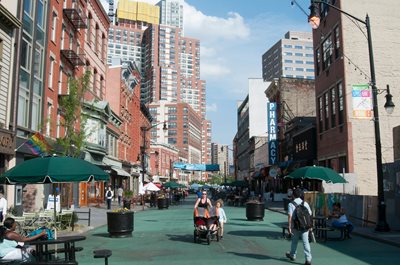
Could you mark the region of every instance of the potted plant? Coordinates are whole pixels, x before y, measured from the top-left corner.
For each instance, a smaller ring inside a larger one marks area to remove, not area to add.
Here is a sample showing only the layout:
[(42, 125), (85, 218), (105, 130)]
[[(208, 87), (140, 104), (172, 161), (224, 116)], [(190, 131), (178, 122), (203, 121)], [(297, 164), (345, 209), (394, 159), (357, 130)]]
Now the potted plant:
[(168, 198), (167, 199), (167, 194), (163, 193), (161, 194), (159, 194), (157, 198), (157, 204), (159, 209), (168, 209), (169, 205)]
[(132, 200), (134, 196), (134, 194), (132, 190), (128, 190), (124, 192), (123, 197), (123, 207), (129, 209), (131, 209)]
[(115, 237), (119, 238), (124, 237), (131, 237), (132, 235), (134, 224), (134, 212), (126, 208), (121, 208), (119, 209), (107, 212), (107, 218), (108, 232), (110, 236), (111, 237)]
[(247, 220), (252, 221), (263, 221), (264, 216), (265, 212), (265, 206), (263, 202), (261, 202), (258, 200), (252, 199), (254, 200), (249, 200), (246, 204), (246, 214)]

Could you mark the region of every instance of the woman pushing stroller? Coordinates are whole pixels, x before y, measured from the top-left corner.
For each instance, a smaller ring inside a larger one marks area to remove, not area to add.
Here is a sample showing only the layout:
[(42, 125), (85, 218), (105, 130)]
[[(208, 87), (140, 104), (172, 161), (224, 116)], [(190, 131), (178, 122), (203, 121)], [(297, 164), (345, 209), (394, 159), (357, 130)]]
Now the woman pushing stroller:
[[(212, 204), (210, 199), (208, 198), (207, 197), (207, 192), (203, 189), (201, 196), (202, 194), (201, 198), (198, 198), (194, 206), (195, 214), (195, 223), (200, 229), (204, 229), (204, 231), (208, 227), (212, 230), (213, 230), (211, 226), (214, 224), (212, 223), (206, 222), (209, 216), (206, 216), (202, 213), (204, 212), (203, 210), (207, 211), (212, 208)], [(198, 208), (200, 208), (200, 214)]]
[(212, 238), (216, 238), (219, 242), (219, 225), (218, 227), (219, 221), (218, 208), (212, 206), (210, 199), (207, 198), (207, 192), (203, 190), (201, 198), (197, 199), (197, 200), (194, 206), (194, 223), (195, 227), (194, 234), (194, 242), (198, 242), (200, 238), (201, 239), (206, 239), (209, 245)]

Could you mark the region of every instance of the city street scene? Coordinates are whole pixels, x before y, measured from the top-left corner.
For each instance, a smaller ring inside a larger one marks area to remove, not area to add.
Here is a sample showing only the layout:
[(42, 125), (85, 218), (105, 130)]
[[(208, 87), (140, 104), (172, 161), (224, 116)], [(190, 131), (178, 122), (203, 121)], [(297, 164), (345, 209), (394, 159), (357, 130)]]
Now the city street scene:
[(0, 264), (288, 264), (397, 264), (399, 259), (400, 237), (400, 74), (400, 6), (396, 0), (370, 1), (358, 0), (66, 0), (1, 0), (0, 5)]

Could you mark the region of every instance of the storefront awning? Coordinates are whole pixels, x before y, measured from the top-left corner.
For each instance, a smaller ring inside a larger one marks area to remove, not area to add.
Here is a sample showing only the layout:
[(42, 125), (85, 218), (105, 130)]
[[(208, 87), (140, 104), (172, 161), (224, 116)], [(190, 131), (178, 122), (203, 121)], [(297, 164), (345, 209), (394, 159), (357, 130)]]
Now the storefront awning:
[(122, 169), (114, 166), (112, 166), (111, 169), (119, 176), (126, 177), (130, 177), (131, 175), (129, 173)]

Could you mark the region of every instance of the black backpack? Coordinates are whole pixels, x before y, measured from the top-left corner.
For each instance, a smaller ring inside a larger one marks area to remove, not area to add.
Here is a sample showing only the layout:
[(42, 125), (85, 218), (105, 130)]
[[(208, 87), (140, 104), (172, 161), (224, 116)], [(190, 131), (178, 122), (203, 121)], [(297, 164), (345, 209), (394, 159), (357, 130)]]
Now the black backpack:
[(108, 190), (106, 194), (106, 197), (110, 197), (112, 194), (110, 190)]
[(294, 228), (298, 230), (307, 230), (313, 227), (313, 222), (312, 217), (307, 208), (304, 204), (304, 201), (299, 205), (293, 201), (292, 202), (292, 203), (295, 207), (293, 214)]

